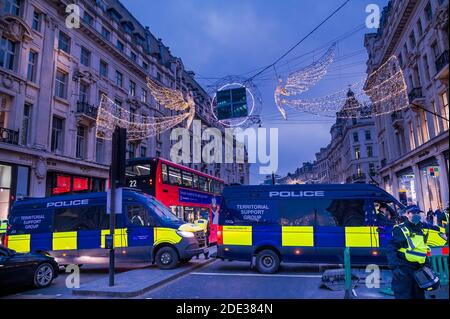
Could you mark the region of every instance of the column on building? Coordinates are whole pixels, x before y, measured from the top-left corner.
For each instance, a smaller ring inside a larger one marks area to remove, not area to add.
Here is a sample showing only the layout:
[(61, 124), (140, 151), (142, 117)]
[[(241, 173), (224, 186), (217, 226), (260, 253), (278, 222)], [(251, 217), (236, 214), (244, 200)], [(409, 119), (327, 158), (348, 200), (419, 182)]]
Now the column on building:
[(437, 160), (439, 169), (439, 181), (442, 199), (441, 205), (444, 207), (446, 206), (449, 200), (449, 178), (447, 169), (447, 165), (445, 155), (442, 153), (437, 156)]

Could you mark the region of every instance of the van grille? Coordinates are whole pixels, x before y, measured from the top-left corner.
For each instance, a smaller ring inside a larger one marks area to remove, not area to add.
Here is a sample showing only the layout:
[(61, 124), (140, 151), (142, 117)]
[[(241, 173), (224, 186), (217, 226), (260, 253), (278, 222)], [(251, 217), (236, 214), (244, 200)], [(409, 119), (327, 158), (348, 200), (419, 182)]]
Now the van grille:
[(195, 237), (199, 243), (199, 246), (202, 247), (206, 245), (206, 241), (205, 232), (203, 231), (197, 231), (199, 232), (194, 232)]

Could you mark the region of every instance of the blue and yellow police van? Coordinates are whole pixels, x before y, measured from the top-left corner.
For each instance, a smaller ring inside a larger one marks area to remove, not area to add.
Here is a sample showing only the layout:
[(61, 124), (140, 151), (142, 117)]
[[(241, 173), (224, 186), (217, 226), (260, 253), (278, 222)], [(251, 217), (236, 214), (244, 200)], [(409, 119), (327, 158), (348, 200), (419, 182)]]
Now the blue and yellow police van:
[[(252, 267), (263, 273), (273, 273), (277, 271), (281, 262), (318, 263), (343, 263), (343, 254), (345, 247), (350, 247), (352, 265), (387, 264), (384, 250), (391, 238), (395, 218), (381, 216), (377, 209), (381, 205), (388, 208), (391, 216), (395, 217), (404, 206), (391, 195), (376, 186), (367, 184), (339, 184), (335, 185), (317, 184), (301, 184), (303, 185), (247, 186), (229, 186), (224, 188), (219, 217), (217, 257), (224, 260), (250, 261)], [(428, 230), (428, 245), (433, 246), (443, 246), (446, 242), (446, 236), (437, 231)]]
[[(110, 232), (110, 216), (107, 212), (107, 193), (90, 193), (43, 198), (32, 198), (19, 200), (14, 203), (9, 214), (9, 227), (5, 241), (7, 247), (21, 253), (41, 251), (47, 253), (54, 257), (60, 265), (77, 264), (100, 264), (107, 263), (109, 254), (107, 247), (107, 236)], [(188, 225), (181, 221), (163, 205), (152, 196), (138, 192), (124, 189), (122, 193), (122, 208), (121, 213), (115, 215), (116, 223), (113, 239), (117, 263), (144, 262), (150, 261), (156, 263), (161, 269), (170, 269), (176, 267), (179, 262), (187, 262), (194, 256), (207, 252), (206, 240), (204, 232), (201, 228), (194, 225)]]

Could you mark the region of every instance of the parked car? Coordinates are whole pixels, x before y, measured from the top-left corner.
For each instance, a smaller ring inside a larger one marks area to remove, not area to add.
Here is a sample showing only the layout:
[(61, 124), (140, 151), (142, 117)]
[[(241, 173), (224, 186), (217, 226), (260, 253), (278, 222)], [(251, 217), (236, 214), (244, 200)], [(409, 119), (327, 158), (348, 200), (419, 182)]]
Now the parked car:
[(0, 290), (10, 289), (25, 286), (33, 286), (37, 288), (43, 288), (49, 286), (58, 275), (59, 267), (56, 261), (50, 256), (42, 253), (18, 253), (15, 251), (0, 245)]

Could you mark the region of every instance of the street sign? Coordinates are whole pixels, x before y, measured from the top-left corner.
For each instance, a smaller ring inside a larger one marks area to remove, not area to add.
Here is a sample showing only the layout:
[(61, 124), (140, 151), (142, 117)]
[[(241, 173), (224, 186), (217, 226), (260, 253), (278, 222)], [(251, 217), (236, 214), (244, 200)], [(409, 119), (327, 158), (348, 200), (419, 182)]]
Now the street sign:
[[(122, 214), (122, 200), (123, 188), (117, 188), (115, 191), (115, 197), (114, 195), (115, 201), (115, 206), (114, 204), (115, 210), (115, 214)], [(110, 189), (108, 190), (107, 191), (107, 211), (106, 209), (107, 214), (111, 214), (111, 189)]]

